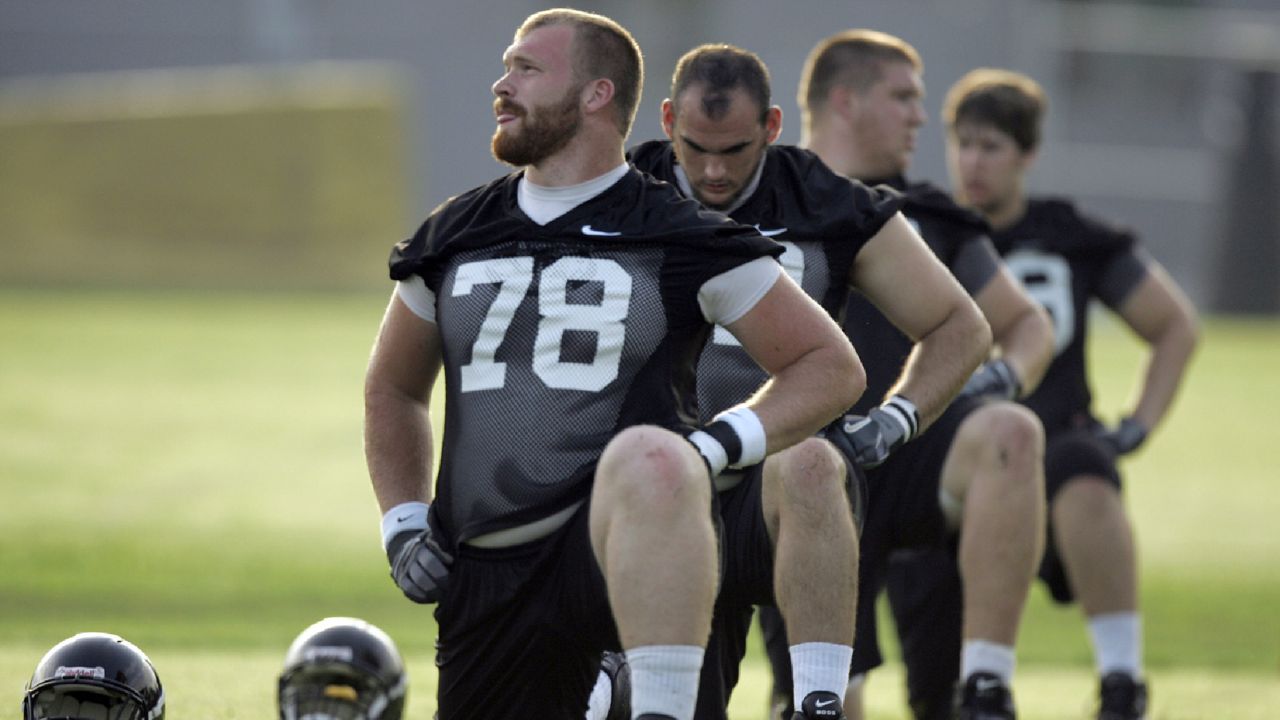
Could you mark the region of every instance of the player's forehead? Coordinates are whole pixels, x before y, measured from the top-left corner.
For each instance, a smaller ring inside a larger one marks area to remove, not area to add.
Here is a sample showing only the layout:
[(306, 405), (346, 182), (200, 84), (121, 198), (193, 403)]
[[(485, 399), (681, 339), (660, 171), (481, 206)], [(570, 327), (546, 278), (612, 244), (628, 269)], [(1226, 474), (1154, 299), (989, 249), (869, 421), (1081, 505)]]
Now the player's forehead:
[(738, 87), (728, 91), (709, 91), (704, 84), (696, 84), (684, 89), (674, 102), (676, 126), (682, 131), (705, 136), (727, 137), (740, 136), (743, 140), (752, 138), (761, 130), (763, 110), (744, 88)]
[(571, 57), (574, 28), (566, 24), (552, 24), (538, 27), (515, 37), (502, 56), (503, 65), (508, 67), (519, 62), (557, 69), (568, 68)]
[(879, 77), (875, 85), (887, 94), (893, 96), (905, 96), (917, 98), (923, 98), (925, 94), (925, 88), (922, 76), (915, 66), (906, 61), (887, 60), (881, 62), (879, 70)]
[[(745, 86), (738, 85), (728, 89), (717, 88), (713, 90), (706, 82), (694, 82), (684, 88), (676, 99), (677, 108), (681, 113), (692, 112), (705, 115), (712, 106), (729, 108), (729, 112), (739, 113), (744, 112), (759, 117), (763, 110)], [(712, 101), (711, 106), (705, 101)]]

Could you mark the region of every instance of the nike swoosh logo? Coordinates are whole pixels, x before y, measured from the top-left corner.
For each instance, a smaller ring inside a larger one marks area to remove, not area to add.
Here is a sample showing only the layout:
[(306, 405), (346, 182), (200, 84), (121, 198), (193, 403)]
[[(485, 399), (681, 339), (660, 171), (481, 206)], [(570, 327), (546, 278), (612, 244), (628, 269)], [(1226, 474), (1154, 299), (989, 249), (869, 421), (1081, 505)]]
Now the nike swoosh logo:
[(581, 230), (582, 234), (592, 236), (620, 236), (622, 232), (616, 232), (597, 230), (591, 227), (592, 226), (588, 224), (582, 226)]
[(982, 692), (991, 689), (997, 688), (1002, 684), (997, 680), (991, 680), (980, 678), (975, 681), (975, 687), (977, 691)]
[(836, 701), (834, 700), (829, 700), (825, 701), (819, 700), (815, 700), (815, 708), (822, 708), (832, 704)]
[(776, 236), (787, 232), (788, 228), (768, 229), (762, 229), (759, 225), (755, 225), (755, 227), (761, 235), (768, 237)]
[(403, 522), (411, 518), (413, 516), (411, 515), (407, 515), (405, 516), (396, 518), (396, 522)]

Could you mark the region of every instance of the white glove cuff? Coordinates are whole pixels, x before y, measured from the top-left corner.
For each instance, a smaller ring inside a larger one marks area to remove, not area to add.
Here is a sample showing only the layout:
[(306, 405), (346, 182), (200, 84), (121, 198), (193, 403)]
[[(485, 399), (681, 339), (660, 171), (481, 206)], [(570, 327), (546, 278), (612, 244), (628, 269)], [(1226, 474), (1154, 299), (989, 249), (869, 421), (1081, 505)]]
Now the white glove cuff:
[(381, 521), (382, 544), (384, 552), (394, 536), (401, 532), (413, 530), (425, 530), (428, 526), (427, 518), (429, 506), (427, 502), (413, 501), (399, 504), (393, 507), (384, 514)]
[(767, 439), (762, 423), (754, 411), (745, 406), (737, 406), (714, 416), (713, 421), (726, 421), (739, 438), (742, 446), (740, 458), (729, 467), (737, 468), (751, 466), (764, 460), (767, 450)]

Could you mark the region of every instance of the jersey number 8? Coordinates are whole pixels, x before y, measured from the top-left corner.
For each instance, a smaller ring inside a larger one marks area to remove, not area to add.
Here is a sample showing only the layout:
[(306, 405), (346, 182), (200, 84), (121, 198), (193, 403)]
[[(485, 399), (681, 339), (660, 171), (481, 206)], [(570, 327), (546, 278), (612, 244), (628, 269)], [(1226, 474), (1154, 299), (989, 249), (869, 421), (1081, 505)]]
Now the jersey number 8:
[(1052, 321), (1055, 335), (1055, 356), (1071, 344), (1075, 330), (1075, 309), (1072, 292), (1072, 274), (1069, 264), (1059, 256), (1024, 250), (1011, 253), (1005, 257), (1006, 264), (1010, 270), (1020, 281), (1029, 295), (1046, 309)]

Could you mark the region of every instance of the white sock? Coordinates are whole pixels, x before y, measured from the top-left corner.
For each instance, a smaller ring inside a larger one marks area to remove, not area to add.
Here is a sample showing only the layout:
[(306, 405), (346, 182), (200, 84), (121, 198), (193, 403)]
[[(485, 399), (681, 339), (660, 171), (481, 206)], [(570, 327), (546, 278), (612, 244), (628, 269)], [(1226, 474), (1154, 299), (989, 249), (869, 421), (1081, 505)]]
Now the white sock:
[(1015, 652), (1011, 646), (983, 640), (967, 640), (963, 643), (961, 678), (966, 679), (977, 672), (985, 672), (994, 674), (1002, 679), (1006, 685), (1011, 685), (1015, 664)]
[(631, 674), (632, 717), (636, 718), (646, 713), (664, 714), (680, 720), (692, 718), (694, 712), (704, 649), (697, 646), (671, 645), (655, 645), (627, 649), (626, 654)]
[(790, 646), (789, 650), (793, 675), (793, 701), (798, 711), (804, 698), (811, 692), (820, 691), (832, 692), (843, 699), (848, 684), (852, 652), (852, 646), (831, 643), (809, 642)]
[(1094, 649), (1096, 663), (1100, 676), (1115, 671), (1124, 672), (1136, 679), (1142, 678), (1142, 663), (1141, 618), (1137, 612), (1119, 612), (1092, 616), (1088, 620), (1088, 627)]

